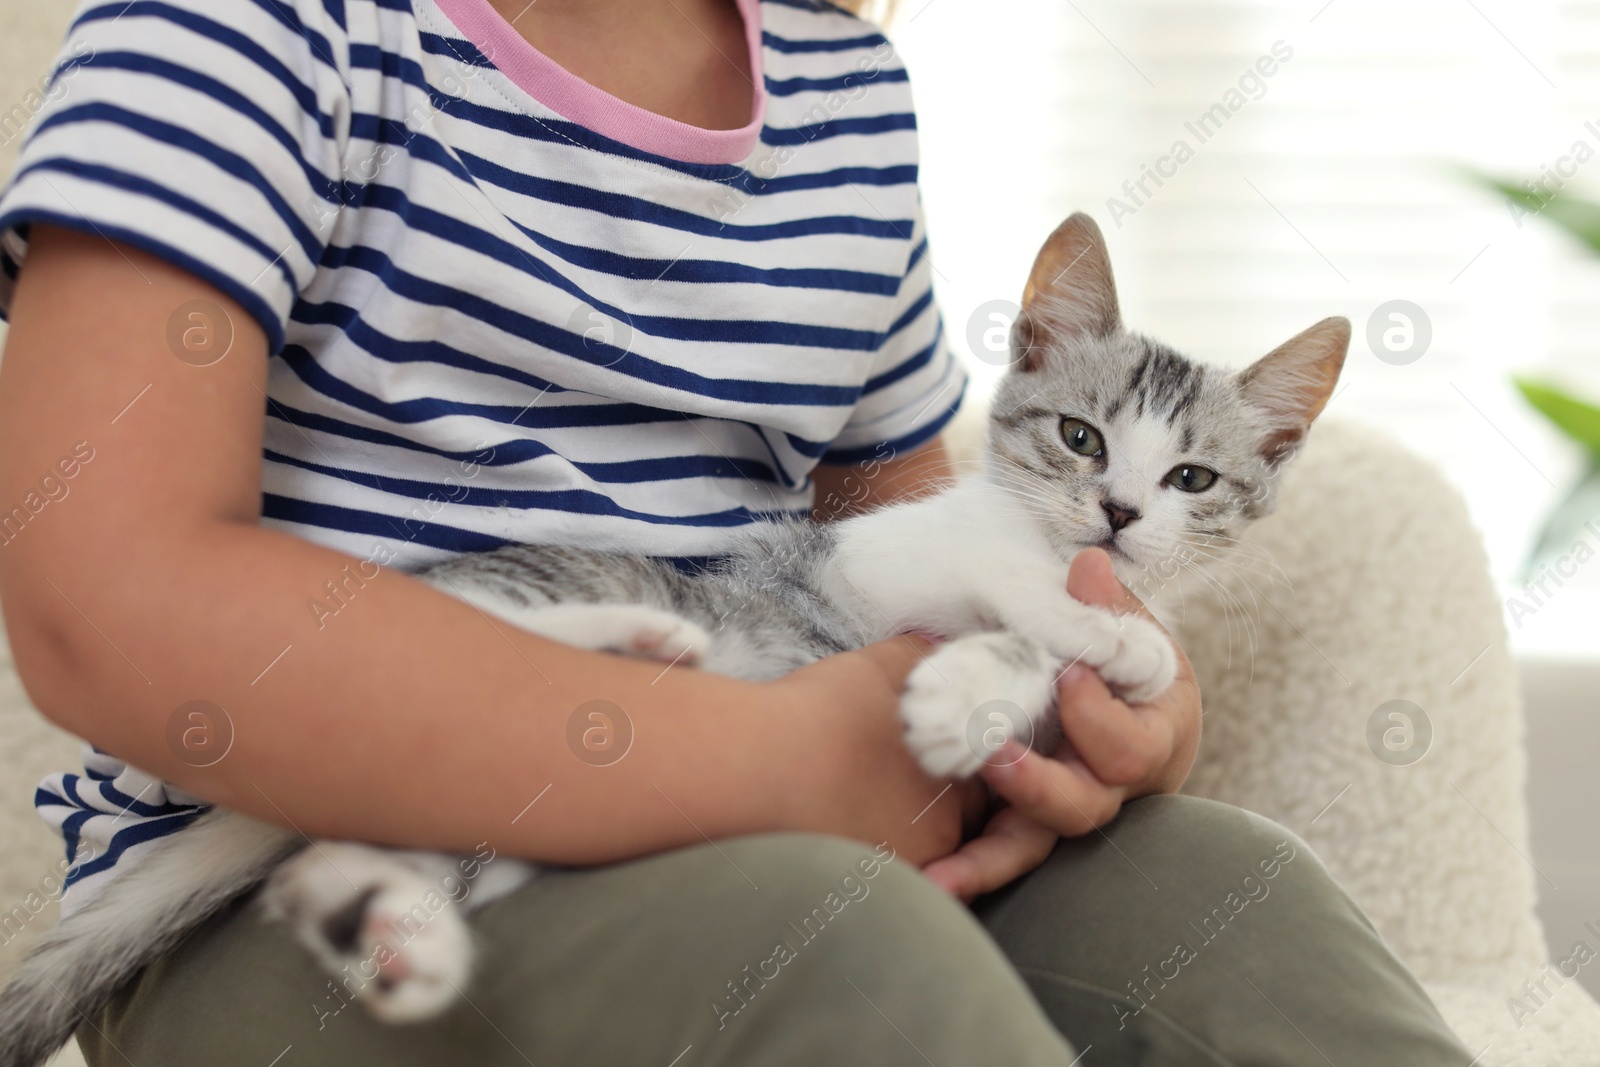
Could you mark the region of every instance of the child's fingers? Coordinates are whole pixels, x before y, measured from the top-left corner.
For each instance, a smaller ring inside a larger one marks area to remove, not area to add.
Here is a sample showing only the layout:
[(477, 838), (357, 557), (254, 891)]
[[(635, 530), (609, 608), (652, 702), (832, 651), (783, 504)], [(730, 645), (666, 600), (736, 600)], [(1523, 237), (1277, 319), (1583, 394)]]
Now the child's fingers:
[(1119, 614), (1138, 614), (1155, 621), (1145, 605), (1116, 578), (1109, 555), (1101, 548), (1088, 548), (1077, 553), (1072, 560), (1068, 573), (1067, 590), (1074, 598), (1085, 604), (1108, 608)]
[(925, 866), (923, 874), (965, 903), (1004, 886), (1039, 866), (1049, 855), (1059, 836), (1055, 831), (1029, 818), (1016, 808), (1008, 807), (996, 814), (988, 823), (983, 834), (967, 842), (956, 852)]
[[(1089, 547), (1076, 554), (1070, 565), (1066, 590), (1075, 599), (1087, 605), (1108, 609), (1114, 613), (1139, 615), (1160, 626), (1160, 622), (1137, 596), (1126, 588), (1115, 575), (1109, 556), (1103, 549)], [(1178, 663), (1178, 678), (1193, 679), (1192, 667), (1181, 647), (1174, 642)]]
[(1107, 822), (1117, 813), (1126, 794), (1123, 787), (1104, 783), (1084, 764), (1077, 761), (1063, 762), (1041, 756), (1012, 742), (997, 755), (995, 762), (984, 765), (980, 772), (992, 789), (1028, 817), (1064, 836), (1076, 836), (1086, 833)]
[(1058, 703), (1063, 729), (1078, 755), (1102, 782), (1112, 785), (1133, 786), (1144, 782), (1170, 762), (1175, 742), (1173, 721), (1155, 708), (1133, 708), (1114, 696), (1095, 671), (1078, 664), (1065, 672), (1058, 687)]

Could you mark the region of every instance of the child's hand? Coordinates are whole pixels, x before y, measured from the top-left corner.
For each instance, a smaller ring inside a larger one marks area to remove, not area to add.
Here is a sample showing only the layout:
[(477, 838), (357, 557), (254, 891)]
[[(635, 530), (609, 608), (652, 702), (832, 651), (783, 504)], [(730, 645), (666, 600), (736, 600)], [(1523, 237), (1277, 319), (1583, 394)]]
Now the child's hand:
[(785, 829), (829, 833), (875, 844), (887, 840), (901, 855), (919, 866), (953, 853), (963, 839), (964, 823), (983, 810), (986, 792), (981, 779), (953, 784), (925, 775), (905, 744), (899, 704), (906, 677), (934, 645), (925, 638), (907, 635), (886, 640), (859, 650), (830, 656), (769, 684), (778, 698), (777, 713), (788, 717), (780, 728), (795, 746), (784, 771), (787, 785)]
[[(998, 888), (1038, 866), (1048, 856), (1058, 835), (1081, 836), (1111, 820), (1126, 800), (1150, 794), (1176, 792), (1185, 780), (1197, 753), (1201, 727), (1201, 700), (1192, 667), (1179, 648), (1177, 681), (1151, 703), (1132, 707), (1114, 696), (1093, 670), (1078, 665), (1065, 672), (1057, 688), (1060, 715), (1067, 742), (1055, 759), (1007, 748), (980, 772), (991, 788), (1011, 805), (993, 817), (983, 833), (955, 853), (925, 867), (926, 875), (965, 901)], [(1104, 551), (1092, 549), (1077, 554), (1069, 574), (1068, 591), (1082, 602), (1153, 619), (1140, 601), (1116, 580)]]

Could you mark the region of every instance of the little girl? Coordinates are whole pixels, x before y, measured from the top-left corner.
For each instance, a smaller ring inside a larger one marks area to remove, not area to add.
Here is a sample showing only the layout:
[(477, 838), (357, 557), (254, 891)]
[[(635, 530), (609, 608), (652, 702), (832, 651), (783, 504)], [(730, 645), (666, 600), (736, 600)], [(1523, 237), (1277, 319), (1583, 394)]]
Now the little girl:
[[(515, 542), (564, 542), (703, 563), (748, 522), (897, 499), (945, 477), (940, 436), (965, 384), (940, 327), (917, 189), (916, 128), (905, 69), (876, 27), (821, 0), (87, 0), (75, 19), (0, 210), (0, 300), (11, 322), (0, 392), (0, 501), (25, 501), (72, 456), (71, 493), (8, 515), (0, 587), (18, 669), (42, 712), (89, 743), (86, 772), (51, 776), (36, 795), (73, 861), (66, 911), (136, 865), (148, 845), (217, 803), (318, 836), (534, 859), (565, 867), (474, 916), (486, 951), (462, 1007), (439, 1022), (403, 1029), (376, 1024), (287, 937), (239, 904), (148, 969), (79, 1031), (90, 1064), (1068, 1064), (1076, 1062), (1458, 1064), (1466, 1058), (1423, 993), (1300, 841), (1263, 818), (1176, 794), (1199, 743), (1199, 698), (1190, 674), (1155, 706), (1128, 708), (1085, 669), (1068, 672), (1060, 692), (1067, 757), (1026, 756), (956, 790), (921, 775), (897, 738), (896, 691), (927, 643), (913, 637), (828, 659), (775, 683), (755, 684), (578, 650), (509, 629), (404, 575), (420, 563)], [(1177, 972), (1164, 972), (1179, 932), (1270, 860), (1276, 900)], [(625, 756), (601, 761), (571, 738), (579, 709), (599, 699), (616, 708)], [(1092, 550), (1075, 564), (1071, 592), (1088, 602), (1140, 610)]]

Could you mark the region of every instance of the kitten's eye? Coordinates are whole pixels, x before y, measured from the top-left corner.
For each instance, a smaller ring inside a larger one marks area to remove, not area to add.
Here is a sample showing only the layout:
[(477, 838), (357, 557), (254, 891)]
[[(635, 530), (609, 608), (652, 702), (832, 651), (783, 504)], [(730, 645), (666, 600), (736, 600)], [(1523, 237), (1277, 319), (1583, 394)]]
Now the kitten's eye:
[(1082, 420), (1074, 418), (1063, 418), (1061, 425), (1062, 436), (1069, 449), (1084, 456), (1094, 457), (1102, 455), (1104, 451), (1104, 441), (1100, 432)]
[(1167, 475), (1165, 481), (1173, 487), (1189, 492), (1201, 492), (1211, 487), (1219, 476), (1215, 472), (1202, 466), (1186, 464), (1173, 468)]

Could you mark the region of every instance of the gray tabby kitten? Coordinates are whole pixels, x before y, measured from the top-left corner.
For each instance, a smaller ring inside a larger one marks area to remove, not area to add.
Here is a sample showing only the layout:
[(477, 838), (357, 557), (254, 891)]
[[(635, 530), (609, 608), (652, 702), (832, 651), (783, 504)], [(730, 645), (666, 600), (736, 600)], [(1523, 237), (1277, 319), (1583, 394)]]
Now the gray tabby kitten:
[[(983, 752), (968, 741), (969, 722), (982, 704), (1001, 699), (1021, 708), (1028, 723), (994, 720), (1005, 735), (1052, 716), (1055, 679), (1067, 663), (1083, 660), (1128, 702), (1151, 701), (1174, 680), (1175, 650), (1158, 626), (1080, 604), (1065, 592), (1068, 563), (1085, 546), (1104, 547), (1125, 584), (1169, 574), (1174, 560), (1196, 565), (1194, 547), (1231, 543), (1243, 525), (1272, 507), (1277, 474), (1332, 394), (1351, 332), (1345, 318), (1326, 318), (1237, 374), (1204, 366), (1123, 327), (1104, 241), (1092, 219), (1078, 213), (1051, 235), (1034, 265), (1012, 339), (1015, 362), (994, 399), (987, 453), (979, 471), (939, 492), (826, 525), (792, 522), (751, 527), (714, 570), (692, 577), (651, 559), (552, 546), (524, 546), (453, 560), (418, 575), (495, 615), (559, 641), (759, 680), (774, 678), (819, 658), (914, 629), (946, 638), (910, 676), (902, 702), (907, 742), (929, 773), (955, 777), (973, 773)], [(137, 971), (231, 899), (265, 880), (261, 902), (378, 1017), (397, 1023), (427, 1018), (444, 1010), (469, 980), (473, 951), (463, 912), (511, 891), (536, 873), (533, 865), (481, 853), (473, 859), (323, 841), (308, 849), (294, 833), (215, 809), (171, 838), (50, 933), (0, 1000), (0, 1066), (35, 1067)], [(443, 895), (465, 907), (423, 906)]]

